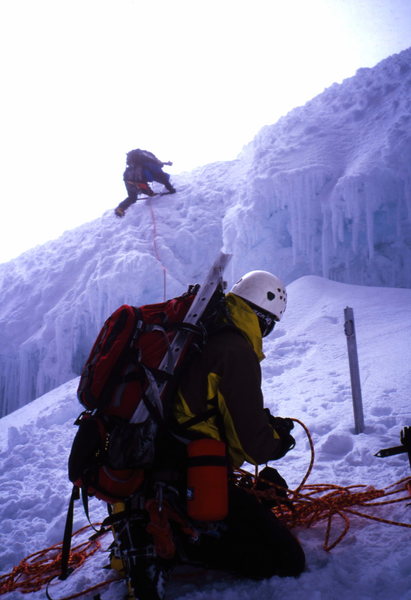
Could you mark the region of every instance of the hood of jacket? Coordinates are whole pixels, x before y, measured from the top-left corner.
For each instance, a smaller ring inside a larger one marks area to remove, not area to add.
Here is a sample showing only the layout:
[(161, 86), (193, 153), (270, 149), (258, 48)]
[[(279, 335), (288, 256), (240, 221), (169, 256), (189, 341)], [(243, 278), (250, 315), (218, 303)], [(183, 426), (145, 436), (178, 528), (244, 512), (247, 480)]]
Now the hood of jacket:
[(262, 337), (260, 328), (258, 318), (248, 303), (238, 296), (229, 292), (226, 296), (226, 300), (231, 319), (233, 323), (246, 337), (252, 346), (259, 360), (262, 361), (265, 357), (262, 348)]

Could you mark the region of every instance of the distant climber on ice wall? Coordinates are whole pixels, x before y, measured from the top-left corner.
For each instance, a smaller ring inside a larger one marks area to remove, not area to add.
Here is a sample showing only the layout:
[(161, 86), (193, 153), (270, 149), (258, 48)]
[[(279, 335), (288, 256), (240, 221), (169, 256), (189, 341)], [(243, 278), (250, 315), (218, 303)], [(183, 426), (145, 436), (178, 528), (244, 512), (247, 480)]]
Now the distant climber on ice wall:
[(115, 210), (115, 214), (122, 218), (130, 205), (136, 202), (139, 194), (145, 194), (149, 196), (155, 195), (148, 182), (156, 181), (164, 185), (168, 192), (172, 194), (176, 191), (170, 182), (170, 175), (164, 172), (162, 169), (164, 165), (172, 165), (171, 161), (165, 162), (161, 161), (152, 153), (148, 151), (139, 149), (135, 149), (127, 152), (127, 167), (123, 174), (123, 178), (128, 194), (127, 198), (119, 204)]

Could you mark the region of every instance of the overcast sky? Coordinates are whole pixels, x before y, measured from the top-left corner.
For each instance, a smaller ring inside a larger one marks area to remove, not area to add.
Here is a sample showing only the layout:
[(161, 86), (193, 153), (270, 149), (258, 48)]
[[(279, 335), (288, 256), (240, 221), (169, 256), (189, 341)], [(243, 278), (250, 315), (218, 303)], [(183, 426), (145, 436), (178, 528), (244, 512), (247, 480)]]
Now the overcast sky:
[(122, 179), (126, 151), (134, 147), (148, 148), (164, 160), (173, 160), (172, 175), (213, 161), (233, 159), (264, 125), (275, 123), (278, 118), (322, 92), (325, 88), (355, 74), (357, 68), (372, 67), (385, 58), (411, 46), (411, 0), (175, 0), (0, 0), (1, 96), (1, 124), (0, 145), (2, 172), (0, 180), (2, 215), (0, 222), (0, 263), (10, 259), (29, 248), (58, 236), (64, 231), (97, 217), (126, 197)]

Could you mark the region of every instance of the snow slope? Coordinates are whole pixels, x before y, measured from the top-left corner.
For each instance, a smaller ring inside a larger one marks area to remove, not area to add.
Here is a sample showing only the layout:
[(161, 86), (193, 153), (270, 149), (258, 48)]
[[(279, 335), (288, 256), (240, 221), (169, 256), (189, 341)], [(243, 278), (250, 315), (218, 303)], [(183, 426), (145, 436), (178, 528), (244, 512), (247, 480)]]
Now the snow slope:
[[(78, 375), (93, 340), (107, 315), (125, 301), (138, 305), (174, 295), (189, 283), (197, 283), (221, 247), (234, 255), (227, 273), (229, 286), (247, 270), (258, 268), (270, 270), (289, 282), (309, 273), (342, 282), (393, 287), (411, 287), (411, 231), (410, 227), (411, 183), (411, 49), (390, 57), (372, 69), (362, 69), (353, 77), (331, 87), (306, 105), (294, 110), (275, 124), (265, 127), (234, 162), (214, 163), (173, 178), (178, 194), (136, 203), (121, 221), (108, 211), (101, 218), (65, 233), (58, 239), (31, 250), (0, 267), (0, 415), (6, 414)], [(112, 198), (114, 208), (122, 198)]]
[[(373, 456), (379, 449), (398, 445), (401, 428), (411, 424), (411, 411), (409, 402), (411, 351), (411, 290), (350, 285), (331, 281), (315, 276), (304, 276), (288, 285), (289, 304), (283, 320), (266, 341), (263, 365), (265, 403), (274, 414), (298, 418), (310, 429), (315, 446), (315, 464), (308, 483), (365, 484), (381, 489), (409, 475), (410, 469), (406, 454), (381, 459)], [(25, 556), (61, 541), (70, 490), (66, 472), (67, 457), (75, 430), (72, 423), (81, 409), (75, 397), (78, 379), (73, 379), (0, 420), (0, 571), (5, 574)], [(307, 571), (298, 579), (277, 577), (261, 582), (252, 582), (222, 574), (200, 571), (175, 573), (168, 588), (167, 600), (269, 600), (286, 597), (298, 600), (411, 600), (411, 554), (409, 548), (410, 529), (350, 516), (351, 527), (344, 539), (329, 553), (323, 550), (325, 523), (296, 531), (307, 553)], [(346, 305), (354, 308), (365, 420), (365, 432), (355, 436), (343, 312)], [(56, 600), (108, 579), (108, 573), (101, 568), (107, 561), (106, 554), (99, 552), (65, 582), (59, 582), (50, 590)], [(273, 463), (294, 490), (301, 481), (311, 459), (305, 431), (295, 425), (296, 448), (284, 458)], [(371, 515), (410, 524), (410, 507), (403, 503), (375, 508)], [(101, 590), (103, 600), (117, 600), (124, 592), (124, 585), (119, 581)], [(94, 500), (90, 503), (92, 516), (97, 519), (104, 516), (103, 504)], [(76, 510), (75, 529), (87, 524), (80, 504)], [(342, 523), (337, 518), (333, 525), (332, 540), (342, 532)], [(23, 600), (26, 596), (15, 592), (3, 595), (4, 600)], [(42, 591), (29, 595), (34, 600), (45, 597)], [(104, 539), (103, 548), (108, 548), (110, 540)]]

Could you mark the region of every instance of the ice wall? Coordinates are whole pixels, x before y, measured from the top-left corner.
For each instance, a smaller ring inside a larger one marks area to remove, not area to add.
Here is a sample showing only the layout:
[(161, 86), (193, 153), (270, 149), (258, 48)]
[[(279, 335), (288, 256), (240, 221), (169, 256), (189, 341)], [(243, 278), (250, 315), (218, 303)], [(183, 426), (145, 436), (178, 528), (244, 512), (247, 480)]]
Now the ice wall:
[(158, 301), (184, 291), (189, 283), (198, 283), (221, 248), (234, 254), (226, 273), (229, 286), (247, 270), (258, 268), (273, 271), (289, 282), (309, 273), (342, 282), (380, 286), (411, 287), (411, 49), (384, 61), (372, 69), (361, 69), (356, 76), (330, 88), (304, 106), (296, 109), (273, 125), (264, 128), (234, 162), (212, 164), (173, 178), (179, 193), (135, 204), (121, 221), (110, 211), (95, 221), (68, 232), (55, 241), (33, 249), (0, 267), (0, 414), (5, 414), (77, 375), (105, 318), (122, 303), (140, 304)]
[(197, 195), (198, 207), (193, 206), (191, 185), (173, 204), (166, 198), (133, 206), (124, 220), (118, 220), (110, 210), (102, 218), (66, 233), (57, 240), (32, 249), (9, 263), (0, 265), (0, 408), (0, 414), (6, 414), (79, 374), (96, 335), (109, 314), (123, 303), (138, 305), (158, 301), (184, 292), (189, 284), (199, 282), (221, 247), (221, 223), (224, 204), (207, 217), (210, 208), (207, 193)]
[(225, 242), (232, 250), (239, 265), (247, 248), (247, 266), (254, 264), (264, 244), (264, 265), (282, 273), (287, 282), (308, 272), (347, 283), (407, 287), (411, 285), (411, 49), (382, 62), (373, 69), (361, 69), (356, 76), (330, 88), (304, 106), (294, 110), (274, 125), (265, 127), (239, 157), (248, 165), (249, 173), (246, 184), (241, 190), (241, 205), (231, 211), (230, 219), (225, 222)]

